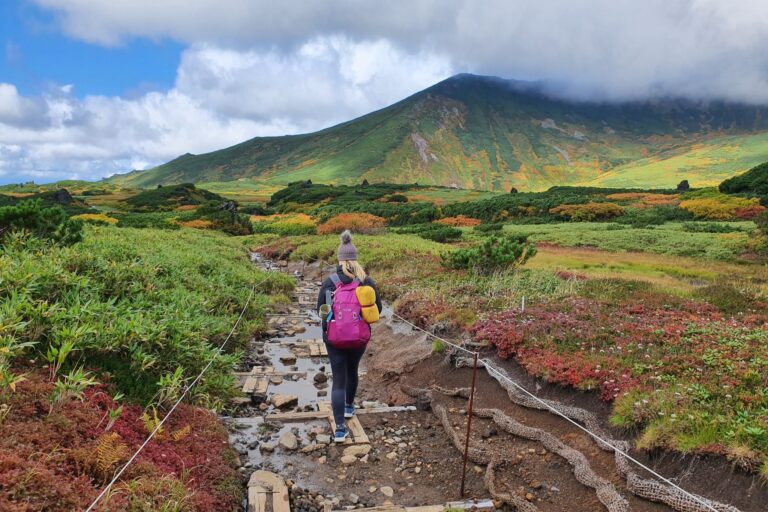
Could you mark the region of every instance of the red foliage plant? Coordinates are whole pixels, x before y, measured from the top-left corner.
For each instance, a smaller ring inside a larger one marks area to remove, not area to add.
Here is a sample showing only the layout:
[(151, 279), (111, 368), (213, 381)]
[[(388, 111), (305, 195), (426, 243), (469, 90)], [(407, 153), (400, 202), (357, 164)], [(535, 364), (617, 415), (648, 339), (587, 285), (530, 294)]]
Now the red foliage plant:
[[(667, 374), (688, 374), (691, 367), (702, 367), (702, 355), (722, 337), (737, 330), (753, 328), (761, 320), (746, 318), (725, 320), (714, 307), (698, 302), (683, 302), (671, 308), (653, 301), (610, 304), (582, 298), (572, 298), (553, 303), (540, 303), (523, 311), (508, 310), (476, 323), (471, 330), (475, 339), (490, 343), (502, 358), (514, 358), (529, 372), (550, 382), (587, 390), (598, 390), (602, 400), (612, 400), (628, 390), (639, 386), (652, 389), (658, 385), (657, 378), (660, 367)], [(743, 359), (744, 354), (734, 352), (729, 358), (735, 360)], [(716, 378), (702, 373), (701, 378)]]
[[(41, 372), (30, 373), (10, 397), (11, 409), (3, 424), (3, 435), (0, 441), (0, 510), (11, 512), (45, 510), (53, 512), (85, 509), (97, 495), (104, 483), (149, 434), (141, 419), (142, 410), (136, 405), (126, 405), (122, 414), (106, 433), (107, 411), (115, 409), (116, 405), (102, 387), (90, 388), (82, 401), (72, 401), (49, 414), (48, 398), (53, 387)], [(132, 482), (164, 480), (176, 481), (178, 486), (186, 486), (186, 502), (191, 510), (202, 512), (236, 509), (240, 495), (234, 455), (228, 445), (227, 434), (213, 413), (182, 404), (167, 421), (165, 429), (171, 435), (150, 442), (117, 483), (113, 495), (102, 503), (99, 510), (126, 510), (133, 493)], [(147, 496), (144, 488), (142, 499), (152, 500), (159, 497)], [(109, 437), (112, 443), (99, 444), (104, 437)]]

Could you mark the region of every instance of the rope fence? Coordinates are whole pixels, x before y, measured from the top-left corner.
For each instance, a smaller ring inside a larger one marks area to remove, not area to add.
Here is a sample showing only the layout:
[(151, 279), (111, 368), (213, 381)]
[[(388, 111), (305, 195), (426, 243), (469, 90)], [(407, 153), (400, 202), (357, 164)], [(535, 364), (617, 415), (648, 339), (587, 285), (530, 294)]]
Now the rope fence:
[[(610, 442), (598, 434), (574, 420), (547, 401), (540, 398), (513, 380), (502, 370), (496, 367), (487, 359), (479, 359), (478, 363), (482, 364), (486, 371), (497, 380), (502, 380), (508, 383), (550, 412), (562, 418), (594, 439), (597, 443), (630, 461), (675, 489), (697, 504), (712, 512), (732, 511), (736, 509), (727, 505), (717, 507), (704, 498), (691, 493), (647, 466), (630, 455), (627, 450), (623, 450), (617, 446), (615, 442)], [(393, 311), (392, 316), (407, 324), (413, 328), (449, 346), (470, 356), (474, 357), (477, 353), (428, 331), (416, 325)]]

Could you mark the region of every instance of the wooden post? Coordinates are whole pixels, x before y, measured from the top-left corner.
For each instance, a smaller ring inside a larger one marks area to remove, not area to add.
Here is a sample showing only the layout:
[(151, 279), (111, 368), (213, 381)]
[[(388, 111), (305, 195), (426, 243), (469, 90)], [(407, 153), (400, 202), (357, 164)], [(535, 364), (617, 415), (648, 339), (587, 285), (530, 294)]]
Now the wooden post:
[(465, 483), (467, 462), (472, 420), (473, 412), (473, 406), (476, 381), (476, 374), (478, 359), (478, 352), (475, 352), (474, 355), (471, 390), (470, 394), (468, 416), (463, 463), (462, 476), (460, 492), (460, 498), (463, 498), (465, 494)]

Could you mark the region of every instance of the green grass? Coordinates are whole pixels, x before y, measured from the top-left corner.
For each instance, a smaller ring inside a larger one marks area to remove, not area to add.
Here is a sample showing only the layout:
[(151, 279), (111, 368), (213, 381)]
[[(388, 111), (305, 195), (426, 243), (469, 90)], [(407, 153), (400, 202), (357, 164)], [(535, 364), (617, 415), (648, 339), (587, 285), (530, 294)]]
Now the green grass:
[(239, 240), (212, 232), (192, 230), (173, 231), (92, 226), (87, 229), (84, 242), (65, 248), (47, 245), (32, 239), (12, 239), (0, 253), (0, 297), (3, 330), (12, 336), (0, 339), (1, 344), (33, 343), (25, 352), (25, 359), (44, 360), (45, 353), (68, 340), (75, 341), (74, 350), (66, 362), (67, 366), (83, 365), (103, 378), (109, 373), (111, 383), (130, 398), (145, 402), (156, 394), (160, 378), (182, 368), (182, 379), (190, 379), (211, 359), (214, 349), (226, 336), (246, 301), (251, 286), (258, 283), (258, 291), (250, 305), (228, 351), (230, 355), (218, 359), (197, 390), (198, 396), (213, 405), (232, 392), (231, 368), (237, 358), (234, 354), (255, 330), (263, 327), (265, 309), (271, 302), (271, 294), (286, 292), (293, 287), (287, 276), (261, 273), (251, 265), (247, 252)]
[(686, 227), (697, 223), (668, 223), (652, 228), (636, 228), (614, 223), (569, 223), (522, 225), (509, 224), (504, 227), (504, 232), (515, 235), (528, 235), (532, 242), (545, 242), (570, 247), (591, 247), (602, 250), (618, 252), (623, 251), (648, 252), (658, 254), (729, 261), (734, 260), (747, 248), (748, 232), (755, 227), (752, 222), (720, 223), (737, 228), (739, 232), (725, 233), (691, 232)]
[(688, 179), (693, 187), (715, 186), (724, 180), (749, 169), (768, 160), (768, 132), (757, 134), (722, 136), (696, 144), (683, 145), (676, 149), (619, 166), (583, 184), (593, 186), (618, 187), (673, 187), (684, 179)]

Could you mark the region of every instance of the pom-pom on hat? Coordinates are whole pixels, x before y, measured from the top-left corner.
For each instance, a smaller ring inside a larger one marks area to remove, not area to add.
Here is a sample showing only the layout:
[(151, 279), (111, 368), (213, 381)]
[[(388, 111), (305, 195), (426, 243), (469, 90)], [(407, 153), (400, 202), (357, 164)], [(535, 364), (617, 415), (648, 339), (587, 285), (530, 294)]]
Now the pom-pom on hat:
[(357, 260), (357, 250), (355, 246), (352, 242), (352, 235), (349, 230), (345, 230), (345, 231), (341, 233), (341, 243), (338, 249), (338, 261)]

